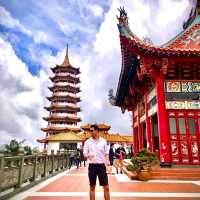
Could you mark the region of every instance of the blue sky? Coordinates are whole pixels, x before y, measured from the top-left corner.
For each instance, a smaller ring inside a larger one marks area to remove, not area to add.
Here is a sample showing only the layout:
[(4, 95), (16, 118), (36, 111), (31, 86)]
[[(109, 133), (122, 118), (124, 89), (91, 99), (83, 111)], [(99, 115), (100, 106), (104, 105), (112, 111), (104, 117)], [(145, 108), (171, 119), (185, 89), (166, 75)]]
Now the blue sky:
[(0, 84), (0, 104), (2, 105), (0, 109), (0, 133), (4, 136), (0, 143), (8, 142), (11, 138), (16, 138), (20, 140), (25, 138), (29, 144), (37, 145), (36, 138), (41, 137), (45, 134), (40, 131), (41, 126), (45, 128), (46, 124), (42, 119), (43, 116), (47, 116), (49, 114), (42, 108), (50, 104), (44, 97), (51, 95), (47, 88), (51, 83), (47, 78), (52, 75), (50, 68), (57, 64), (61, 64), (64, 58), (66, 45), (68, 43), (70, 48), (69, 51), (70, 63), (76, 67), (80, 67), (81, 73), (81, 82), (80, 86), (82, 91), (80, 94), (82, 101), (80, 104), (82, 111), (80, 114), (83, 120), (82, 124), (95, 122), (108, 124), (112, 126), (111, 132), (123, 134), (131, 134), (131, 118), (130, 113), (122, 114), (119, 108), (111, 106), (108, 101), (108, 91), (111, 87), (116, 91), (121, 65), (120, 47), (116, 16), (118, 13), (117, 9), (120, 5), (124, 6), (128, 13), (130, 27), (135, 34), (142, 39), (144, 37), (149, 37), (155, 45), (160, 45), (166, 42), (178, 34), (182, 29), (182, 24), (188, 17), (194, 1), (192, 0), (126, 0), (107, 0), (103, 1), (93, 0), (22, 0), (18, 1), (14, 0), (0, 0), (0, 71), (1, 75)]

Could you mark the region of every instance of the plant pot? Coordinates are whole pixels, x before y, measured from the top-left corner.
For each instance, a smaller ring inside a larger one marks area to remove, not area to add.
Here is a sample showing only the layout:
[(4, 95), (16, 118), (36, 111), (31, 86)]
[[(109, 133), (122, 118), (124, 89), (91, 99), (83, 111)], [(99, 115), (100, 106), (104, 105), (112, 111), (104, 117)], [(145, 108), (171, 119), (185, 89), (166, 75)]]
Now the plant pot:
[(143, 181), (147, 181), (151, 179), (151, 172), (148, 170), (141, 170), (141, 171), (137, 173), (137, 176), (139, 180)]

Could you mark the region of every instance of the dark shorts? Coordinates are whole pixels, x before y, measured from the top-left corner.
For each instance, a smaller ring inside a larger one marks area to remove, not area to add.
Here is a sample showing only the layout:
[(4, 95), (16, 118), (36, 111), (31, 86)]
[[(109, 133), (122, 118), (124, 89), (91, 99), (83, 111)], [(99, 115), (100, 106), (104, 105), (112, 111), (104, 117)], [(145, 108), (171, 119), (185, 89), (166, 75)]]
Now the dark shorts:
[(104, 186), (108, 185), (108, 176), (107, 176), (105, 164), (89, 164), (88, 173), (89, 180), (90, 184), (90, 186), (92, 186), (96, 185), (96, 181), (97, 175), (99, 180), (100, 186)]

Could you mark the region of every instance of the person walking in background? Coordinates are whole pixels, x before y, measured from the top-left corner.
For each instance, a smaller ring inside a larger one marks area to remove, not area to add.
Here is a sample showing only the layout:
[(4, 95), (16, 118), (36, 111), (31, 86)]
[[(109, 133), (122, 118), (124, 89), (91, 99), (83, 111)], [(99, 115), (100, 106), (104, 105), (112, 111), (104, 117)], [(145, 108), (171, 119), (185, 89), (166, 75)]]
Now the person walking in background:
[(70, 153), (69, 158), (69, 168), (70, 170), (72, 166), (75, 162), (76, 164), (75, 157), (75, 152), (74, 151)]
[(81, 167), (81, 153), (79, 148), (77, 148), (75, 157), (77, 169), (79, 168), (80, 165)]
[(86, 165), (86, 160), (83, 154), (83, 148), (81, 144), (80, 149), (80, 154), (81, 158), (80, 167), (82, 166), (82, 161), (84, 164), (84, 168)]
[(116, 159), (117, 157), (116, 163), (116, 167), (117, 175), (119, 171), (118, 171), (120, 168), (120, 172), (122, 175), (123, 161), (126, 156), (126, 152), (124, 148), (124, 144), (122, 144), (116, 149), (115, 153)]
[(109, 163), (108, 162), (108, 155), (109, 151), (107, 147), (107, 143), (106, 140), (101, 137), (99, 137), (99, 134), (98, 125), (94, 124), (95, 125), (91, 125), (91, 138), (90, 138), (85, 142), (83, 152), (84, 156), (86, 157), (89, 162), (88, 173), (90, 188), (90, 193), (89, 191), (90, 199), (91, 200), (95, 200), (95, 195), (96, 179), (98, 175), (98, 177), (100, 185), (103, 186), (104, 194), (104, 199), (106, 200), (110, 200), (109, 186), (108, 181), (108, 177), (106, 172), (106, 168), (105, 164)]
[(114, 174), (113, 171), (112, 167), (113, 169), (113, 164), (115, 155), (114, 150), (114, 143), (112, 143), (110, 144), (109, 155), (109, 166), (110, 164), (109, 168), (109, 172), (110, 174)]

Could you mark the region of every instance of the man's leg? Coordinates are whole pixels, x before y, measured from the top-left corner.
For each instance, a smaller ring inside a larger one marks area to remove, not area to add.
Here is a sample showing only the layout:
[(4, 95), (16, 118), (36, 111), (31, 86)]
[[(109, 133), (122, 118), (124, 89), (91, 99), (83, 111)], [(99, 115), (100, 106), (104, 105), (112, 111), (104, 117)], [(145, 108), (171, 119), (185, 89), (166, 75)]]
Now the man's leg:
[(78, 170), (79, 167), (79, 159), (76, 159), (76, 164)]
[(123, 172), (122, 173), (123, 164), (123, 160), (119, 160), (120, 170), (121, 175)]
[(116, 159), (115, 161), (116, 173), (118, 174), (119, 163), (119, 159)]
[(106, 200), (110, 200), (110, 194), (109, 189), (109, 185), (105, 185), (107, 186), (103, 186), (104, 192), (104, 199)]
[(89, 193), (90, 197), (90, 200), (95, 200), (95, 188), (96, 184), (97, 172), (97, 166), (93, 164), (89, 164), (88, 173), (90, 185), (90, 189)]
[(94, 186), (90, 186), (90, 195), (89, 193), (90, 197), (90, 200), (95, 200), (95, 189), (96, 185), (92, 185)]
[(106, 200), (110, 200), (109, 187), (108, 181), (108, 177), (106, 171), (106, 167), (103, 163), (102, 165), (99, 165), (98, 171), (98, 175), (100, 186), (103, 186), (104, 192), (104, 199)]
[(71, 168), (72, 164), (72, 158), (69, 158), (69, 170)]

